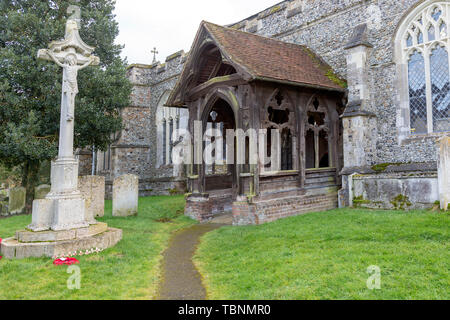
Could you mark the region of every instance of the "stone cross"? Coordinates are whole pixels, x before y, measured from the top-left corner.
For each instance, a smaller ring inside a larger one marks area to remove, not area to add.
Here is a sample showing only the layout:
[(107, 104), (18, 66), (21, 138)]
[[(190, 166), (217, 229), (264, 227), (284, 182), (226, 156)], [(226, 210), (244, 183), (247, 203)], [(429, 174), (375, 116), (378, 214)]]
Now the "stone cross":
[(156, 54), (160, 53), (156, 50), (156, 48), (155, 46), (151, 52), (152, 54), (153, 52), (153, 62), (152, 62), (153, 64), (157, 62), (156, 59)]
[(53, 231), (67, 230), (85, 227), (96, 221), (87, 221), (85, 217), (85, 202), (78, 188), (78, 161), (75, 157), (73, 148), (74, 138), (74, 130), (75, 98), (78, 93), (77, 75), (79, 71), (91, 65), (99, 65), (99, 57), (92, 55), (94, 48), (84, 43), (79, 35), (80, 7), (72, 5), (68, 9), (68, 13), (73, 15), (66, 22), (65, 36), (63, 40), (50, 43), (49, 48), (38, 50), (38, 58), (53, 62), (63, 68), (59, 145), (58, 158), (52, 162), (51, 177), (51, 189), (45, 199), (33, 202), (33, 221), (29, 227), (32, 231), (55, 230)]
[(92, 55), (94, 48), (87, 45), (82, 41), (79, 35), (79, 29), (77, 21), (69, 19), (66, 24), (65, 40), (52, 42), (48, 49), (41, 49), (38, 53), (38, 58), (55, 62), (58, 65), (63, 68), (63, 80), (62, 89), (61, 112), (60, 133), (59, 142), (59, 158), (73, 158), (74, 115), (75, 103), (75, 98), (78, 92), (77, 76), (79, 71), (91, 65), (99, 65), (99, 58)]

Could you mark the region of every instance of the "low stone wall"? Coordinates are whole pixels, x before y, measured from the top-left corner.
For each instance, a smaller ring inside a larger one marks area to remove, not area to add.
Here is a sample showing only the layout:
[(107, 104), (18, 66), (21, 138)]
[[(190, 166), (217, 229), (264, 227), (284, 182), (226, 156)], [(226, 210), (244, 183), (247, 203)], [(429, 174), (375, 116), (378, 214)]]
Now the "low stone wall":
[(299, 195), (298, 192), (288, 192), (277, 195), (276, 199), (270, 199), (264, 198), (232, 202), (233, 198), (232, 190), (220, 190), (211, 192), (208, 194), (197, 194), (189, 195), (186, 199), (185, 215), (200, 222), (205, 222), (217, 215), (226, 212), (232, 212), (233, 216), (233, 225), (257, 225), (278, 220), (282, 218), (313, 212), (325, 211), (337, 208), (338, 204), (337, 187), (327, 187), (325, 188), (319, 188), (309, 189)]
[(437, 172), (393, 172), (389, 173), (369, 174), (353, 174), (351, 203), (354, 207), (358, 207), (378, 209), (402, 209), (402, 210), (431, 208), (439, 199)]
[[(186, 194), (186, 180), (179, 178), (167, 178), (153, 179), (145, 179), (139, 180), (139, 196), (141, 197), (156, 196), (163, 195)], [(105, 187), (105, 195), (106, 199), (112, 199), (112, 189), (113, 181), (107, 179)]]
[(233, 225), (257, 225), (275, 221), (279, 219), (313, 212), (327, 211), (338, 207), (337, 192), (332, 193), (312, 195), (296, 196), (257, 202), (253, 203), (243, 202), (237, 202), (233, 203)]

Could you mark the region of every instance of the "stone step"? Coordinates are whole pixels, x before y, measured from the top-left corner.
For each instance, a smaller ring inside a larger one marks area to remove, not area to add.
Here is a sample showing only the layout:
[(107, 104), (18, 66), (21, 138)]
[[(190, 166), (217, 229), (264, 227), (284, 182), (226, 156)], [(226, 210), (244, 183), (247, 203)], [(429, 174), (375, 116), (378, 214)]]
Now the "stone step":
[(96, 235), (107, 231), (108, 227), (106, 223), (97, 223), (86, 228), (82, 228), (69, 230), (59, 231), (48, 231), (34, 232), (25, 230), (17, 231), (15, 239), (19, 242), (25, 243), (36, 242), (44, 242), (63, 241), (68, 240), (79, 239)]
[(13, 238), (5, 239), (2, 241), (0, 249), (1, 254), (6, 259), (40, 258), (45, 257), (51, 258), (55, 256), (61, 257), (63, 256), (67, 256), (74, 252), (84, 251), (97, 248), (101, 249), (105, 249), (115, 246), (122, 238), (122, 230), (113, 228), (109, 228), (104, 232), (96, 235), (79, 238), (71, 240), (48, 242), (34, 242), (22, 243)]

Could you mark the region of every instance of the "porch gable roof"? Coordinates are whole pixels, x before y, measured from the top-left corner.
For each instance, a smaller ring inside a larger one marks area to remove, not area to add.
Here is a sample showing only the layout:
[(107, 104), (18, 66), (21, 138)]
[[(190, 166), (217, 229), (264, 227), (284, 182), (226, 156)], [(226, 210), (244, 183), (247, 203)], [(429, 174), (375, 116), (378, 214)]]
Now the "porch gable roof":
[(191, 68), (189, 64), (194, 63), (192, 55), (201, 44), (205, 32), (212, 38), (224, 57), (245, 73), (245, 78), (251, 81), (260, 80), (258, 81), (278, 82), (298, 86), (309, 87), (342, 92), (346, 90), (346, 81), (338, 76), (327, 63), (306, 46), (294, 44), (245, 32), (203, 21), (198, 32), (186, 64), (175, 88), (166, 105), (171, 106), (180, 106), (181, 88), (185, 87), (180, 83), (186, 80)]

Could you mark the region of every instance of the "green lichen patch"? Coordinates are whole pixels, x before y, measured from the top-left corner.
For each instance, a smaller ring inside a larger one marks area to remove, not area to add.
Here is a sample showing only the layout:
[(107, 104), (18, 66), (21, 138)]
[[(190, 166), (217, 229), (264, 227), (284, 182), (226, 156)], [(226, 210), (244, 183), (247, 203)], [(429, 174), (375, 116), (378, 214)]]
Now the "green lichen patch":
[(348, 86), (347, 82), (343, 79), (338, 76), (331, 67), (319, 58), (312, 50), (305, 46), (303, 46), (303, 50), (311, 59), (316, 66), (317, 67), (321, 70), (322, 70), (325, 76), (334, 83), (342, 88), (346, 89)]
[(353, 207), (356, 208), (360, 208), (365, 204), (369, 204), (372, 202), (369, 200), (365, 200), (363, 196), (358, 196), (353, 199)]
[(397, 211), (398, 210), (404, 210), (407, 208), (412, 206), (412, 204), (407, 196), (402, 194), (399, 194), (398, 196), (393, 199), (392, 199), (391, 203)]
[(276, 6), (272, 8), (271, 7), (270, 14), (273, 14), (283, 9), (282, 8), (280, 5), (278, 5)]
[(403, 164), (404, 163), (382, 163), (380, 164), (379, 164), (372, 166), (372, 170), (373, 170), (378, 173), (384, 172), (390, 166), (399, 166)]
[(337, 76), (335, 72), (330, 68), (326, 73), (325, 75), (333, 82), (339, 86), (343, 88), (347, 88), (348, 86), (347, 82), (339, 77), (340, 76)]

